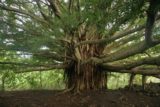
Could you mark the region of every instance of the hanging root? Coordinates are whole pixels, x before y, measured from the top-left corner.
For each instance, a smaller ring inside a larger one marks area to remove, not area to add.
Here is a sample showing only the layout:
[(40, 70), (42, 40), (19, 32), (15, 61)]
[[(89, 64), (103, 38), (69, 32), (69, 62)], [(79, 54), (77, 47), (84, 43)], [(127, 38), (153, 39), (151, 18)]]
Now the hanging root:
[[(133, 88), (133, 81), (135, 77), (135, 74), (132, 73), (130, 76), (129, 83), (129, 90), (132, 90)], [(146, 88), (146, 75), (142, 75), (142, 82), (141, 80), (142, 84), (142, 90), (145, 90)]]
[(142, 75), (142, 85), (143, 91), (146, 90), (146, 83), (147, 79), (146, 75)]
[(129, 83), (129, 90), (132, 90), (133, 88), (133, 81), (135, 76), (136, 75), (132, 73), (130, 76)]

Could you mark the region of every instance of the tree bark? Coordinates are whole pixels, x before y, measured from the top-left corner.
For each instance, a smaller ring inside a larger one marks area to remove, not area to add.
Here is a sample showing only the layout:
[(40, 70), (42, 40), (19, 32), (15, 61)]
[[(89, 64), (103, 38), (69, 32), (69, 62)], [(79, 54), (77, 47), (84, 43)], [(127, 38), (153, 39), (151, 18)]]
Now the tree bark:
[(80, 35), (83, 33), (80, 33), (79, 38), (72, 38), (70, 45), (73, 45), (71, 46), (70, 47), (68, 51), (67, 49), (66, 55), (74, 58), (76, 60), (72, 60), (68, 62), (69, 66), (65, 69), (64, 74), (65, 72), (66, 87), (74, 92), (78, 92), (86, 90), (91, 90), (102, 89), (107, 88), (107, 84), (106, 86), (107, 80), (107, 73), (102, 71), (101, 67), (97, 65), (93, 62), (85, 63), (83, 63), (83, 61), (92, 57), (97, 57), (101, 55), (104, 49), (104, 47), (100, 45), (94, 44), (90, 45), (88, 44), (80, 46), (75, 48), (75, 44), (78, 42), (86, 40), (90, 40), (99, 39), (102, 37), (96, 33), (96, 28), (92, 27), (87, 29), (89, 29), (89, 31), (85, 34), (87, 35)]

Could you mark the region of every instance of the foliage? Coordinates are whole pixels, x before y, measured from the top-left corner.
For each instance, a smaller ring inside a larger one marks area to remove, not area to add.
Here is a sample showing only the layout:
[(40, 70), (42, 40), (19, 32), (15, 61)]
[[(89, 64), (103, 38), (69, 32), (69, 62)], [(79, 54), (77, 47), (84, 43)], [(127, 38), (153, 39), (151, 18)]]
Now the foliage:
[(62, 74), (63, 75), (61, 71), (45, 71), (47, 72), (42, 72), (26, 73), (16, 74), (12, 72), (4, 72), (0, 74), (0, 80), (1, 80), (0, 82), (1, 90), (3, 90), (3, 82), (2, 84), (3, 80), (2, 81), (3, 77), (5, 79), (4, 82), (4, 90), (18, 90), (35, 89), (64, 89), (64, 83), (63, 78)]

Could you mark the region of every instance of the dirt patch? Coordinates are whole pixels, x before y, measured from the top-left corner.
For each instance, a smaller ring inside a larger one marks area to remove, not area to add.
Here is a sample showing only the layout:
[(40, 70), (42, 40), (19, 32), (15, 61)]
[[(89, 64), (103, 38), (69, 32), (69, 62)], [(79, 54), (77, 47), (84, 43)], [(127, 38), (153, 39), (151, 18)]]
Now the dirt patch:
[(129, 91), (125, 89), (102, 91), (94, 91), (86, 92), (76, 95), (75, 95), (68, 93), (62, 94), (58, 94), (62, 91), (41, 90), (37, 90), (31, 91), (32, 90), (24, 91), (20, 91), (4, 92), (0, 92), (0, 107), (160, 107), (160, 92), (159, 94), (160, 88), (160, 86), (157, 86), (156, 90), (158, 90), (158, 91), (154, 92), (152, 90), (142, 91), (137, 88), (135, 88), (139, 90)]

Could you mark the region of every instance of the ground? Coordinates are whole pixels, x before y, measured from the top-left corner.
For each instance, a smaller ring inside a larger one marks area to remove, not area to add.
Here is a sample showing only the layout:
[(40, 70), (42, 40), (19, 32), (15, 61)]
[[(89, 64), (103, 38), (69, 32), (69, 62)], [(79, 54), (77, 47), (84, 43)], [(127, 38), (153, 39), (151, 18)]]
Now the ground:
[(150, 88), (146, 89), (146, 91), (142, 91), (140, 87), (136, 87), (132, 90), (129, 90), (125, 88), (124, 89), (112, 90), (101, 90), (85, 92), (78, 94), (64, 93), (66, 94), (61, 93), (61, 91), (45, 90), (36, 90), (20, 91), (0, 92), (0, 107), (160, 107), (160, 84), (156, 84)]

